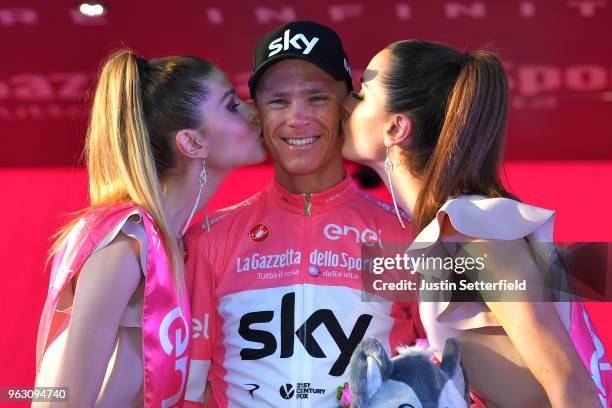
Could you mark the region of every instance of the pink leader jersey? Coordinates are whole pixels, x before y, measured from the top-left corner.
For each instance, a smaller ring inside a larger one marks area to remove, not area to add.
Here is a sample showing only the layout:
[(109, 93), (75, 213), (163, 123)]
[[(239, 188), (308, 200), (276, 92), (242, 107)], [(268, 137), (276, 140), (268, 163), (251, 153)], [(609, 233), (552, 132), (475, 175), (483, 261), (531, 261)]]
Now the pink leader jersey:
[(145, 282), (142, 318), (144, 408), (181, 406), (187, 376), (190, 335), (188, 323), (190, 319), (187, 297), (184, 293), (182, 303), (178, 298), (169, 260), (157, 226), (148, 213), (132, 204), (122, 204), (114, 206), (96, 209), (85, 216), (74, 226), (54, 258), (51, 273), (49, 289), (39, 327), (37, 343), (37, 371), (39, 371), (43, 356), (48, 346), (70, 323), (70, 314), (59, 312), (60, 303), (72, 304), (73, 294), (69, 288), (72, 280), (77, 278), (84, 263), (110, 232), (124, 224), (133, 216), (138, 216), (143, 223), (147, 238)]
[(348, 381), (347, 365), (356, 346), (364, 337), (375, 337), (393, 355), (398, 345), (412, 345), (418, 337), (424, 337), (416, 303), (363, 302), (360, 280), (362, 242), (411, 242), (413, 238), (409, 228), (402, 230), (392, 207), (362, 192), (349, 177), (331, 189), (319, 194), (289, 194), (276, 182), (242, 203), (216, 213), (211, 219), (211, 231), (207, 233), (205, 225), (196, 225), (187, 233), (186, 244), (188, 249), (187, 276), (193, 319), (193, 346), (186, 401), (202, 401), (207, 375), (212, 388), (208, 407), (253, 406), (288, 407), (337, 407), (337, 387)]

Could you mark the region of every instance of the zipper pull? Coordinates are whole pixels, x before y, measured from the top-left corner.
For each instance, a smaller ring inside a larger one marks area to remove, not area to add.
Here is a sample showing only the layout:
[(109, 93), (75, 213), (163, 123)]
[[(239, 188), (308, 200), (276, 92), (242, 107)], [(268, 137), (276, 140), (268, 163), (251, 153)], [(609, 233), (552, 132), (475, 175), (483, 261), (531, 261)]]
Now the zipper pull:
[(306, 193), (305, 196), (304, 211), (304, 215), (306, 216), (310, 216), (311, 214), (311, 198), (312, 194), (310, 193)]

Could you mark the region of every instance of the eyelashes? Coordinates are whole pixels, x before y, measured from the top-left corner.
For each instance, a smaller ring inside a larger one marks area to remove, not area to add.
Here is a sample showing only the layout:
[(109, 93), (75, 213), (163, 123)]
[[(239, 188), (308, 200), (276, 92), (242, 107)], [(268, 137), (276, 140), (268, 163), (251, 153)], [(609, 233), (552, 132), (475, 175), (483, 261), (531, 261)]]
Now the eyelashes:
[(228, 106), (228, 110), (231, 112), (235, 112), (239, 111), (237, 109), (240, 105), (240, 103), (232, 100), (230, 104)]
[(360, 94), (354, 91), (352, 91), (351, 94), (351, 96), (355, 99), (359, 101), (363, 101), (364, 99)]
[[(332, 98), (328, 95), (322, 94), (320, 95), (315, 95), (308, 97), (308, 103), (315, 105), (320, 105), (324, 104)], [(288, 105), (292, 103), (292, 98), (274, 98), (265, 103), (272, 106), (281, 107)]]

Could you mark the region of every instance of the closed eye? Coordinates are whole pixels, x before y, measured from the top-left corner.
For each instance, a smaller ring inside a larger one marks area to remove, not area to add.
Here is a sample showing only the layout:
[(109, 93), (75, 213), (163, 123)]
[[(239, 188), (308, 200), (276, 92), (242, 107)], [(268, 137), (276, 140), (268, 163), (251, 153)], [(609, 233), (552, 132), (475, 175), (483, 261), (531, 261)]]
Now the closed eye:
[(397, 407), (399, 408), (414, 408), (414, 406), (410, 404), (403, 404), (399, 406)]
[(311, 102), (316, 102), (325, 101), (329, 100), (329, 97), (326, 95), (313, 95), (315, 96), (311, 96), (310, 99)]
[(238, 107), (240, 106), (240, 102), (236, 102), (233, 98), (227, 106), (227, 109), (231, 112), (235, 113), (238, 112)]
[(352, 91), (351, 94), (351, 96), (355, 99), (359, 101), (363, 101), (364, 99), (365, 98), (358, 93), (354, 91)]
[(288, 104), (288, 100), (283, 98), (274, 98), (276, 99), (272, 99), (267, 102), (270, 106), (271, 105), (283, 106)]

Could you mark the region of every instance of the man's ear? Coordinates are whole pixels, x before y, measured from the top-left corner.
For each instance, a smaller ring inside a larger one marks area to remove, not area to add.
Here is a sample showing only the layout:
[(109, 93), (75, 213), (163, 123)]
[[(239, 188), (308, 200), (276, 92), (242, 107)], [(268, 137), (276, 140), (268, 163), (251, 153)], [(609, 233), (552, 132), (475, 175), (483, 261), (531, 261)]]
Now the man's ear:
[(401, 113), (394, 113), (389, 116), (388, 122), (385, 127), (385, 133), (384, 140), (386, 148), (396, 145), (400, 145), (411, 136), (413, 128), (413, 123), (411, 119), (408, 115)]
[(255, 99), (251, 98), (249, 100), (248, 98), (245, 102), (249, 105), (256, 108), (256, 104)]
[(175, 143), (178, 150), (184, 155), (189, 158), (207, 158), (209, 150), (208, 142), (204, 136), (199, 132), (192, 129), (183, 129), (178, 131), (175, 138)]

